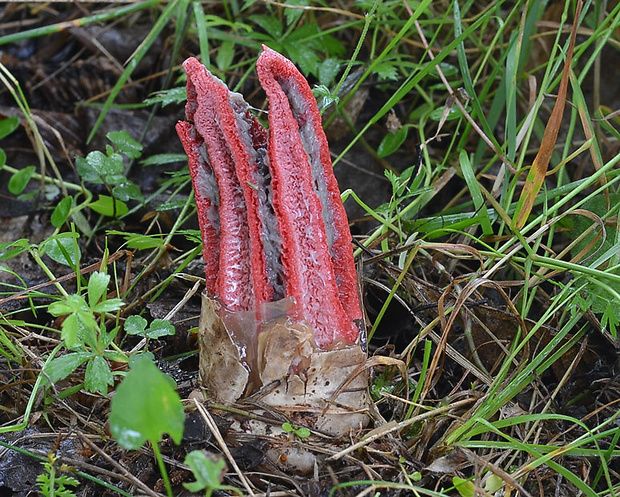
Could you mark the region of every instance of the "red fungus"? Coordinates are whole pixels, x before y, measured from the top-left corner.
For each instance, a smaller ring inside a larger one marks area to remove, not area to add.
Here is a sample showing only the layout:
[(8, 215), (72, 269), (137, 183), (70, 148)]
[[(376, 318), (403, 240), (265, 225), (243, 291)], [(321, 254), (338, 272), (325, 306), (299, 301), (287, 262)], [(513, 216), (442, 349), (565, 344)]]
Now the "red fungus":
[(362, 318), (357, 291), (357, 281), (351, 246), (351, 238), (347, 219), (333, 172), (329, 150), (316, 101), (306, 80), (289, 60), (266, 46), (258, 59), (257, 68), (259, 79), (269, 98), (269, 141), (268, 145), (275, 209), (280, 223), (283, 240), (282, 259), (287, 280), (287, 294), (296, 297), (302, 314), (314, 329), (317, 345), (324, 347), (338, 341), (353, 343), (358, 337), (359, 329), (355, 321)]
[(289, 296), (295, 297), (298, 313), (312, 327), (317, 345), (322, 348), (354, 343), (358, 337), (361, 317), (348, 221), (341, 201), (318, 108), (308, 84), (292, 63), (265, 46), (257, 64), (259, 79), (269, 98), (269, 138), (240, 95), (232, 92), (195, 59), (190, 58), (183, 64), (188, 76), (187, 123), (179, 122), (177, 130), (188, 156), (196, 197), (206, 265), (207, 291), (230, 311), (257, 309), (261, 303)]

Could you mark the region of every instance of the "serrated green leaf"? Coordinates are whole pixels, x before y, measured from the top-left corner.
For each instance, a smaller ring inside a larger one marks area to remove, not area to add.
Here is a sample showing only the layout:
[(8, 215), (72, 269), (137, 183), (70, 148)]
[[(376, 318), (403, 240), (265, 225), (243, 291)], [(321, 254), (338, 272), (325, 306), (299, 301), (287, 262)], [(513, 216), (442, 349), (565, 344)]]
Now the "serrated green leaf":
[(58, 228), (62, 227), (67, 220), (69, 216), (71, 209), (73, 205), (73, 197), (68, 196), (64, 198), (57, 204), (52, 213), (51, 218), (51, 223), (54, 227)]
[(18, 195), (22, 193), (25, 188), (30, 180), (36, 169), (36, 166), (29, 166), (20, 170), (13, 174), (9, 180), (8, 185), (8, 191), (14, 195)]
[(0, 121), (0, 139), (4, 138), (15, 131), (19, 125), (19, 119), (16, 117), (10, 117)]
[(220, 44), (217, 52), (216, 59), (216, 64), (219, 69), (223, 71), (227, 70), (230, 66), (234, 58), (235, 48), (235, 43), (232, 41), (225, 41)]
[(150, 325), (146, 332), (146, 337), (153, 339), (157, 339), (162, 336), (174, 335), (176, 331), (173, 325), (168, 321), (161, 319), (155, 319)]
[(618, 306), (620, 306), (620, 302), (615, 301), (613, 302), (608, 301), (608, 303), (605, 309), (601, 318), (601, 324), (602, 328), (608, 330), (614, 339), (617, 339), (618, 335), (618, 326), (620, 323), (620, 313), (618, 313)]
[(259, 26), (274, 39), (278, 39), (282, 36), (283, 26), (279, 19), (274, 16), (257, 14), (248, 16), (248, 19), (253, 22)]
[(80, 326), (79, 320), (77, 314), (69, 314), (62, 323), (61, 330), (61, 338), (64, 342), (67, 348), (73, 350), (80, 347), (82, 343), (79, 338)]
[(140, 157), (142, 152), (142, 145), (135, 140), (125, 131), (115, 131), (107, 133), (107, 138), (116, 146), (117, 150), (131, 159), (136, 159)]
[(73, 294), (69, 294), (66, 298), (52, 303), (48, 306), (48, 311), (55, 317), (67, 314), (71, 314), (82, 311), (88, 312), (89, 308), (85, 300), (81, 295)]
[(393, 63), (388, 61), (384, 61), (376, 65), (373, 72), (378, 76), (380, 81), (392, 80), (396, 80), (400, 77), (397, 68)]
[(158, 91), (151, 94), (152, 95), (143, 101), (148, 105), (153, 105), (157, 103), (161, 104), (162, 108), (170, 104), (179, 104), (185, 102), (187, 99), (187, 93), (185, 87), (177, 87), (166, 90)]
[(161, 439), (164, 433), (168, 433), (177, 445), (181, 443), (184, 426), (184, 417), (183, 406), (179, 396), (164, 374), (159, 370), (149, 358), (141, 357), (135, 360), (134, 365), (125, 378), (118, 386), (111, 403), (111, 411), (109, 419), (110, 431), (121, 447), (130, 450), (139, 449), (147, 440), (156, 445)]
[(95, 306), (99, 301), (107, 289), (110, 279), (110, 275), (102, 272), (95, 271), (91, 275), (88, 282), (87, 293), (88, 291), (88, 303), (91, 308)]
[(305, 74), (316, 74), (318, 71), (318, 65), (320, 61), (320, 58), (315, 49), (308, 44), (306, 44), (297, 40), (292, 40), (288, 39), (284, 44), (290, 58), (301, 70)]
[(341, 64), (340, 61), (334, 58), (327, 58), (320, 63), (318, 67), (318, 76), (320, 84), (327, 86), (330, 86), (334, 81), (340, 69)]
[(89, 352), (73, 352), (54, 359), (46, 365), (44, 372), (50, 381), (54, 383), (65, 378), (77, 369), (81, 365), (93, 355)]
[(87, 391), (94, 392), (99, 392), (104, 395), (106, 395), (108, 391), (108, 387), (114, 384), (113, 376), (108, 363), (102, 356), (96, 355), (93, 359), (88, 362), (86, 369), (84, 380), (84, 386)]
[(393, 133), (389, 133), (385, 135), (380, 144), (377, 150), (377, 155), (382, 158), (390, 155), (398, 150), (407, 137), (408, 131), (408, 127), (401, 127)]
[(98, 200), (88, 205), (94, 211), (108, 217), (119, 217), (127, 213), (129, 210), (128, 206), (122, 201), (106, 195), (100, 195)]
[(137, 315), (128, 316), (125, 322), (124, 327), (125, 332), (130, 335), (136, 335), (143, 334), (146, 328), (148, 323), (146, 319), (141, 316)]

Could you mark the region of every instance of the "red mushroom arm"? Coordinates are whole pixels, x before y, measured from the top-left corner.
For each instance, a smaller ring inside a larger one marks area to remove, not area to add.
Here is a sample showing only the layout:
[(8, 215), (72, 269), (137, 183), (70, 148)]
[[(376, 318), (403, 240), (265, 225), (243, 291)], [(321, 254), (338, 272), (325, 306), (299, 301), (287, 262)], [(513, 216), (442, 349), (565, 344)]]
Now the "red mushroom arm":
[(333, 171), (326, 138), (322, 128), (320, 114), (308, 83), (290, 61), (271, 49), (264, 47), (264, 51), (258, 59), (257, 68), (259, 79), (269, 98), (269, 137), (268, 148), (272, 174), (273, 204), (282, 232), (282, 260), (287, 281), (287, 294), (296, 297), (301, 313), (314, 329), (316, 343), (324, 349), (338, 342), (352, 343), (358, 339), (359, 327), (355, 321), (362, 318), (357, 289), (357, 281), (351, 246), (351, 237), (346, 216)]

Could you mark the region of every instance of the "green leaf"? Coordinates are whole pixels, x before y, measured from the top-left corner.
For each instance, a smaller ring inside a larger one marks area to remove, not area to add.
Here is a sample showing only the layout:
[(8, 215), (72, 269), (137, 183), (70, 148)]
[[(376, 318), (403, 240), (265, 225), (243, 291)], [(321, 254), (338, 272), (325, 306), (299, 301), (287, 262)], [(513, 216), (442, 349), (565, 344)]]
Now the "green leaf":
[(601, 324), (602, 328), (608, 330), (614, 339), (617, 339), (617, 329), (620, 322), (620, 315), (616, 313), (618, 313), (618, 307), (620, 303), (616, 301), (614, 302), (607, 301), (607, 305), (605, 309), (601, 318)]
[(152, 339), (156, 339), (162, 336), (170, 335), (174, 335), (176, 331), (173, 325), (168, 321), (161, 319), (155, 319), (148, 328), (146, 332), (146, 336)]
[(292, 433), (293, 429), (293, 427), (290, 422), (286, 422), (282, 424), (282, 429), (287, 433)]
[(3, 149), (0, 149), (0, 170), (6, 163), (6, 154)]
[(384, 61), (376, 65), (373, 72), (378, 76), (380, 81), (391, 80), (396, 80), (400, 77), (397, 68), (393, 63), (388, 61)]
[(92, 312), (99, 313), (113, 312), (118, 310), (122, 308), (124, 304), (123, 300), (119, 298), (115, 298), (113, 299), (108, 299), (101, 302), (97, 304), (92, 308)]
[(208, 489), (215, 489), (220, 487), (226, 470), (226, 464), (222, 458), (219, 458), (215, 461), (206, 456), (202, 451), (195, 450), (186, 455), (184, 462), (189, 467), (197, 481), (183, 484), (186, 489), (193, 493)]
[(57, 263), (69, 266), (74, 268), (78, 267), (81, 256), (81, 252), (76, 240), (80, 236), (76, 233), (61, 233), (57, 235), (49, 238), (41, 245), (44, 254), (48, 256)]
[(125, 322), (124, 327), (125, 332), (130, 335), (136, 335), (143, 334), (148, 324), (146, 319), (141, 316), (137, 315), (128, 316)]
[(125, 131), (115, 131), (107, 133), (107, 138), (116, 146), (117, 150), (131, 159), (136, 159), (140, 157), (142, 152), (142, 145), (136, 141)]
[(15, 241), (0, 244), (0, 260), (9, 259), (18, 255), (29, 249), (29, 239), (20, 239)]
[(474, 497), (475, 493), (475, 485), (470, 481), (456, 476), (451, 479), (456, 489), (461, 496), (462, 497)]
[[(448, 121), (454, 120), (462, 117), (462, 113), (457, 106), (452, 106), (449, 110), (444, 120)], [(435, 121), (439, 121), (444, 118), (444, 113), (445, 107), (440, 107), (435, 109), (430, 113), (429, 117)]]
[[(285, 10), (286, 24), (290, 26), (292, 24), (296, 23), (303, 14), (305, 10), (297, 8), (287, 8)], [(309, 6), (309, 0), (286, 0), (285, 4), (288, 6)]]
[(54, 227), (58, 228), (62, 227), (67, 220), (69, 216), (71, 209), (73, 205), (73, 197), (68, 196), (64, 198), (57, 204), (52, 213), (51, 218), (51, 223)]
[(29, 166), (20, 170), (13, 174), (9, 180), (8, 184), (8, 188), (9, 192), (15, 195), (21, 194), (27, 185), (36, 169), (36, 166)]
[(81, 295), (73, 294), (69, 294), (66, 298), (52, 303), (48, 307), (48, 311), (54, 316), (59, 316), (67, 314), (73, 314), (79, 312), (88, 312), (89, 310), (88, 306), (85, 300)]
[(121, 447), (130, 450), (138, 450), (147, 440), (156, 445), (161, 439), (164, 433), (168, 433), (177, 445), (181, 443), (184, 426), (184, 417), (183, 406), (179, 396), (164, 374), (159, 370), (148, 357), (140, 357), (135, 360), (133, 367), (116, 389), (116, 393), (111, 402), (111, 411), (109, 419), (110, 431)]
[(318, 76), (320, 84), (327, 86), (331, 85), (338, 74), (341, 64), (339, 60), (332, 58), (327, 58), (320, 63), (318, 67)]
[(76, 158), (76, 168), (82, 179), (87, 182), (94, 183), (110, 182), (107, 178), (119, 175), (122, 176), (124, 170), (124, 166), (122, 156), (117, 153), (112, 153), (109, 157), (100, 151), (93, 151), (88, 154), (86, 158)]
[[(600, 217), (604, 217), (608, 214), (607, 201), (604, 195), (597, 195), (585, 202), (581, 208), (591, 212)], [(610, 249), (615, 243), (614, 232), (615, 227), (605, 226), (606, 236), (605, 242), (601, 245), (600, 240), (596, 243), (588, 253), (589, 255), (598, 249), (599, 254), (603, 253)], [(593, 219), (583, 216), (573, 216), (573, 227), (572, 234), (574, 239), (580, 235), (594, 223)], [(574, 246), (571, 252), (572, 256), (576, 257), (585, 247), (591, 243), (600, 231), (598, 227)], [(618, 206), (620, 203), (620, 193), (609, 195), (609, 201), (611, 206)]]
[(0, 121), (0, 139), (4, 138), (15, 131), (19, 125), (19, 119), (16, 117), (10, 117)]
[(155, 209), (157, 212), (161, 212), (171, 210), (179, 209), (183, 207), (186, 203), (188, 201), (185, 199), (180, 199), (180, 200), (168, 202), (165, 202), (157, 206)]
[(490, 474), (485, 483), (484, 490), (492, 494), (499, 491), (503, 487), (504, 481), (500, 477), (494, 474)]
[(278, 39), (282, 36), (283, 26), (279, 19), (274, 16), (257, 14), (248, 16), (248, 19), (253, 22), (259, 26), (274, 39)]
[(408, 131), (408, 127), (401, 127), (393, 133), (388, 133), (382, 140), (377, 150), (377, 155), (382, 158), (390, 155), (398, 150), (407, 137)]
[[(158, 165), (164, 165), (174, 163), (187, 162), (187, 156), (184, 154), (164, 153), (160, 154), (153, 155), (141, 161), (140, 160), (140, 164), (145, 166)], [(182, 101), (186, 100), (185, 96)]]
[(163, 243), (163, 238), (159, 235), (149, 235), (133, 234), (129, 234), (124, 237), (127, 241), (127, 248), (142, 250), (161, 247)]
[(295, 429), (295, 433), (298, 437), (303, 438), (308, 438), (311, 434), (310, 430), (306, 427), (299, 427)]
[(93, 355), (89, 352), (73, 352), (54, 359), (45, 367), (44, 372), (52, 383), (54, 383), (65, 378), (73, 372)]
[(100, 195), (98, 200), (88, 205), (94, 211), (108, 217), (119, 217), (127, 213), (129, 210), (128, 206), (123, 202), (106, 195)]
[(113, 376), (108, 363), (102, 356), (97, 355), (87, 364), (84, 381), (84, 386), (87, 391), (94, 392), (99, 392), (106, 396), (108, 390), (108, 386), (112, 386), (114, 382)]
[(70, 314), (63, 320), (61, 328), (61, 339), (64, 341), (67, 348), (73, 350), (77, 349), (82, 347), (82, 343), (79, 337), (80, 327), (79, 319), (77, 314)]
[(112, 190), (114, 197), (119, 200), (125, 202), (131, 200), (135, 200), (142, 201), (143, 199), (142, 194), (138, 187), (130, 179), (123, 178), (121, 182), (115, 186)]
[(110, 279), (110, 275), (102, 272), (95, 271), (91, 275), (88, 282), (88, 303), (91, 308), (95, 306), (99, 301), (108, 287)]
[(223, 71), (227, 70), (230, 66), (233, 60), (235, 51), (235, 45), (234, 41), (225, 41), (220, 44), (217, 52), (216, 59), (216, 64), (219, 69)]
[(143, 101), (148, 105), (153, 105), (159, 103), (164, 107), (170, 104), (181, 104), (187, 100), (187, 93), (185, 87), (177, 87), (166, 90), (158, 91), (151, 94), (152, 95)]

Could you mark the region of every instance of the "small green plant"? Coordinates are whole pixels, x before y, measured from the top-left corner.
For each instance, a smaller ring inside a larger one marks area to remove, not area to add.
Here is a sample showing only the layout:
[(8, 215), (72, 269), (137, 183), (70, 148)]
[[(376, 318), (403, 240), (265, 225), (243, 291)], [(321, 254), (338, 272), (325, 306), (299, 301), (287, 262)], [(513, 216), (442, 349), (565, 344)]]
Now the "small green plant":
[(240, 490), (232, 486), (221, 484), (226, 470), (226, 464), (222, 458), (214, 458), (202, 451), (195, 450), (189, 453), (186, 457), (184, 462), (191, 470), (197, 481), (183, 484), (186, 489), (193, 493), (197, 493), (204, 490), (206, 497), (210, 497), (214, 491), (233, 492), (239, 495), (244, 495)]
[(53, 316), (64, 317), (61, 327), (61, 337), (65, 346), (74, 352), (62, 356), (53, 360), (46, 369), (46, 373), (51, 381), (55, 382), (68, 376), (83, 363), (87, 363), (83, 386), (90, 391), (106, 394), (108, 387), (113, 384), (113, 376), (107, 360), (127, 362), (126, 355), (120, 351), (108, 350), (119, 330), (119, 326), (114, 327), (109, 333), (105, 327), (105, 314), (117, 311), (124, 305), (122, 300), (118, 298), (106, 299), (107, 288), (110, 280), (110, 275), (100, 272), (94, 272), (89, 278), (86, 293), (66, 294), (61, 299), (49, 305), (49, 311)]
[(126, 333), (130, 335), (140, 335), (146, 338), (153, 339), (157, 339), (163, 336), (175, 334), (175, 328), (170, 322), (162, 319), (156, 319), (151, 322), (147, 329), (147, 320), (140, 316), (136, 315), (132, 315), (127, 318), (124, 327)]
[(41, 494), (46, 497), (75, 497), (74, 491), (67, 487), (77, 487), (80, 482), (76, 479), (67, 475), (57, 474), (60, 472), (66, 472), (69, 468), (62, 464), (58, 469), (56, 463), (58, 458), (50, 453), (47, 455), (48, 461), (43, 463), (45, 472), (41, 474), (37, 477), (37, 481)]
[(158, 445), (164, 433), (168, 433), (177, 445), (181, 443), (184, 427), (184, 411), (174, 380), (160, 371), (146, 353), (133, 359), (132, 367), (124, 379), (117, 387), (115, 396), (112, 400), (109, 421), (111, 434), (122, 447), (128, 450), (137, 450), (148, 440), (154, 452), (169, 496), (173, 496), (171, 486)]
[(298, 437), (303, 439), (309, 437), (311, 433), (309, 429), (305, 427), (297, 426), (291, 424), (291, 423), (286, 422), (282, 424), (282, 428), (285, 432), (290, 433), (294, 433)]
[(132, 160), (140, 158), (143, 146), (131, 138), (127, 132), (123, 131), (107, 133), (107, 137), (115, 146), (107, 145), (105, 154), (98, 150), (90, 152), (85, 158), (76, 158), (76, 169), (84, 182), (105, 185), (112, 197), (100, 196), (98, 201), (92, 203), (88, 206), (96, 212), (107, 216), (114, 217), (128, 212), (125, 202), (132, 200), (143, 201), (142, 195), (138, 187), (126, 177), (123, 155)]

